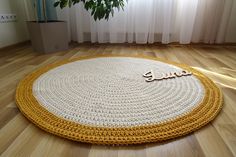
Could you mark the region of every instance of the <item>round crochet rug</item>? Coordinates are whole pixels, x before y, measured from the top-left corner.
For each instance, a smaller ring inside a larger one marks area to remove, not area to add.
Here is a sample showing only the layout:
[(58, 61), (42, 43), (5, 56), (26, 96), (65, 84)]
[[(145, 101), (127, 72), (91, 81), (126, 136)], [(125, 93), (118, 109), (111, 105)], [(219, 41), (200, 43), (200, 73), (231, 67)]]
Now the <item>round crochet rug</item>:
[(186, 65), (171, 62), (151, 57), (137, 56), (92, 56), (63, 61), (46, 66), (26, 76), (19, 84), (16, 91), (16, 101), (18, 106), (21, 111), (28, 119), (41, 128), (46, 131), (68, 139), (95, 144), (136, 144), (161, 141), (185, 135), (198, 129), (212, 120), (220, 110), (222, 106), (222, 95), (220, 91), (214, 83), (200, 72)]

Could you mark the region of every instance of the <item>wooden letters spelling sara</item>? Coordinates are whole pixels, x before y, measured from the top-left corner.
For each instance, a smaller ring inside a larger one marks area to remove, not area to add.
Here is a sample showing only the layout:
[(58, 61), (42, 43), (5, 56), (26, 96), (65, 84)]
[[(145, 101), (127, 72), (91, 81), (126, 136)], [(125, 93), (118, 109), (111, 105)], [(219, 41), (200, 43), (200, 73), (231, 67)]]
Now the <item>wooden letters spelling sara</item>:
[(192, 75), (192, 73), (185, 70), (184, 70), (180, 72), (175, 72), (165, 73), (167, 74), (163, 73), (162, 73), (157, 76), (156, 77), (154, 73), (153, 70), (150, 71), (142, 75), (146, 78), (146, 82), (151, 82), (156, 80), (159, 81), (165, 79), (169, 79), (179, 77), (185, 76)]

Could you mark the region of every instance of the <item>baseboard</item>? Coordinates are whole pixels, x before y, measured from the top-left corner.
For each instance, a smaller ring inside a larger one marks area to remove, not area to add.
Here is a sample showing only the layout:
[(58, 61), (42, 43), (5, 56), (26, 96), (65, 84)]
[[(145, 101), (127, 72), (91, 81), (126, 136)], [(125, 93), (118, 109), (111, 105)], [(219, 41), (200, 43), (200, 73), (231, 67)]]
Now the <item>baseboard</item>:
[(131, 43), (126, 42), (124, 43), (101, 43), (95, 42), (93, 43), (88, 41), (81, 43), (76, 42), (78, 41), (71, 41), (70, 44), (70, 46), (75, 47), (81, 45), (129, 45), (127, 46), (132, 45), (136, 45), (143, 46), (141, 45), (148, 46), (146, 45), (154, 46), (152, 45), (163, 46), (236, 46), (236, 43), (227, 42), (218, 44), (218, 43), (211, 44), (207, 43), (200, 42), (198, 43), (181, 44), (178, 42), (173, 42), (166, 44), (160, 43), (162, 42), (147, 43), (143, 44)]
[(4, 51), (9, 50), (22, 46), (26, 45), (30, 45), (30, 40), (26, 40), (26, 41), (21, 42), (10, 45), (3, 47), (0, 48), (0, 51)]
[[(182, 44), (178, 43), (179, 42), (174, 42), (167, 44), (163, 44), (159, 42), (156, 42), (152, 44), (145, 44), (129, 43), (100, 43), (94, 42), (96, 43), (88, 42), (79, 43), (75, 41), (71, 41), (70, 43), (69, 41), (69, 47), (72, 48), (76, 47), (80, 45), (130, 45), (128, 46), (133, 45), (150, 45), (167, 46), (236, 46), (236, 43), (227, 43), (215, 44), (199, 43)], [(31, 44), (30, 40), (25, 40), (27, 41), (20, 42), (15, 44), (0, 48), (0, 51), (4, 51), (9, 50), (22, 46), (29, 45)]]

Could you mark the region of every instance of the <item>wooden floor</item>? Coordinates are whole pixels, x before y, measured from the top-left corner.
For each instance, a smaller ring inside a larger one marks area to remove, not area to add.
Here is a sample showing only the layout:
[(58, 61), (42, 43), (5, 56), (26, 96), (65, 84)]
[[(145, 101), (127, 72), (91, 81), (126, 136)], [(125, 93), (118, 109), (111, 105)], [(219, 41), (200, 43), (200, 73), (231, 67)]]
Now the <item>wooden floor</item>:
[[(88, 157), (132, 157), (136, 156), (143, 157), (164, 157), (168, 156), (189, 157), (195, 156), (218, 157), (227, 157), (236, 156), (236, 46), (218, 46), (196, 45), (189, 46), (173, 45), (166, 46), (160, 45), (128, 45), (124, 44), (112, 45), (107, 44), (99, 45), (82, 44), (76, 46), (65, 52), (61, 52), (50, 54), (39, 54), (32, 51), (31, 45), (25, 45), (6, 50), (0, 50), (0, 154), (5, 157), (20, 156), (24, 157), (33, 156), (39, 156), (58, 157), (62, 156), (69, 157)], [(131, 146), (103, 146), (80, 143), (71, 141), (55, 136), (43, 131), (31, 123), (20, 113), (15, 104), (14, 99), (14, 95), (17, 83), (27, 74), (42, 66), (67, 58), (72, 58), (82, 56), (93, 55), (96, 54), (140, 54), (158, 57), (173, 61), (187, 64), (201, 71), (211, 78), (221, 89), (224, 93), (225, 103), (223, 109), (218, 116), (213, 122), (190, 135), (162, 143), (155, 143), (143, 145)]]

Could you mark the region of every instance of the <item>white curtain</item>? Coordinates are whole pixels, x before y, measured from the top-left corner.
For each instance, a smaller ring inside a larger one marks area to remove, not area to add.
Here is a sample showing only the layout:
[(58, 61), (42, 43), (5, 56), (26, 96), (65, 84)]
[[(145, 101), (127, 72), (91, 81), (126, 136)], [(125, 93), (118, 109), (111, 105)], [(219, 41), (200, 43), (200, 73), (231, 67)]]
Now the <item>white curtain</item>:
[(129, 0), (124, 10), (115, 11), (114, 17), (112, 17), (108, 20), (94, 21), (93, 17), (83, 8), (83, 4), (77, 4), (71, 8), (57, 9), (57, 15), (60, 20), (66, 20), (68, 23), (69, 38), (74, 41), (81, 42), (87, 41), (103, 43), (109, 42), (110, 43), (126, 43), (124, 42), (133, 43), (150, 43), (159, 42), (163, 43), (178, 42), (182, 44), (187, 44), (191, 42), (218, 43), (224, 42), (226, 31), (234, 0)]

